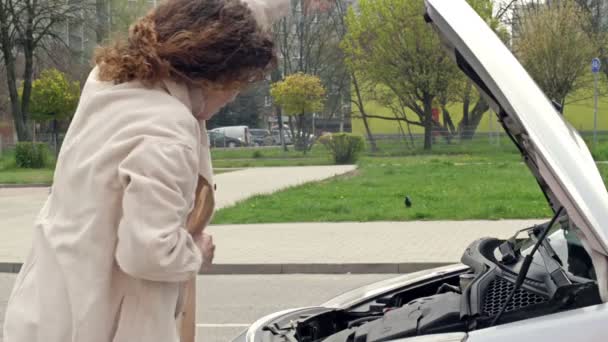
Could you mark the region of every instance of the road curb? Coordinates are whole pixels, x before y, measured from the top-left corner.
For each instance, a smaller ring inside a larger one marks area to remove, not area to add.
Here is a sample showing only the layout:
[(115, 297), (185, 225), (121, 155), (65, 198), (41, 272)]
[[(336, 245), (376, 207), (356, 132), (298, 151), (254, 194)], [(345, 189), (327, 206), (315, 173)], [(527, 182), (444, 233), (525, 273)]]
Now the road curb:
[[(208, 275), (267, 275), (290, 274), (402, 274), (449, 265), (456, 263), (420, 262), (414, 263), (348, 263), (342, 264), (338, 263), (330, 264), (245, 264), (216, 264), (209, 270), (199, 272), (199, 274)], [(22, 263), (0, 263), (0, 273), (18, 273), (22, 267)]]
[(0, 189), (5, 188), (45, 188), (50, 187), (53, 185), (51, 184), (0, 184)]

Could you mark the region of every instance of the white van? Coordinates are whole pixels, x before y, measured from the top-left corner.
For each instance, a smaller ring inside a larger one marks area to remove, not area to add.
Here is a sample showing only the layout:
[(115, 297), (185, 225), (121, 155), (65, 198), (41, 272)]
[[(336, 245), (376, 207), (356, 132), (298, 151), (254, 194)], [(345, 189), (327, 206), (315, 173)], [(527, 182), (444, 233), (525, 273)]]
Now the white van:
[(243, 146), (247, 146), (251, 145), (252, 137), (248, 126), (228, 126), (226, 127), (220, 127), (210, 130), (212, 132), (217, 132), (231, 138), (237, 139), (241, 142)]

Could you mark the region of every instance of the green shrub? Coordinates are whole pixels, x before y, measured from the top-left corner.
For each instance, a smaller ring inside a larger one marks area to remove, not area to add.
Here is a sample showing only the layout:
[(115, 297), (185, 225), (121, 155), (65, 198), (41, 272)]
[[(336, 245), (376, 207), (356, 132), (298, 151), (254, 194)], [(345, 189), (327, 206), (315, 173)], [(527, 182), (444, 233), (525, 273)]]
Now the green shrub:
[(47, 147), (44, 143), (19, 142), (16, 146), (15, 153), (16, 165), (20, 168), (44, 168), (48, 161), (49, 152)]
[(322, 144), (328, 148), (336, 164), (351, 164), (356, 162), (360, 154), (365, 149), (365, 142), (363, 137), (348, 133), (337, 133), (333, 134), (322, 136), (319, 140)]
[(252, 157), (255, 159), (263, 158), (264, 157), (261, 151), (257, 150), (255, 152), (254, 150)]

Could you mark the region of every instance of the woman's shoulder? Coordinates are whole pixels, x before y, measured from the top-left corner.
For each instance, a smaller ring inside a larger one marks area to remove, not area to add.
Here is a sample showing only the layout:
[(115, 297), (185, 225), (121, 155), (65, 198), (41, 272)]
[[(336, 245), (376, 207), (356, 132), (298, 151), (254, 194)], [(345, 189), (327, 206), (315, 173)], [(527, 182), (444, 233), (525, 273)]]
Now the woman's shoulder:
[(153, 134), (192, 143), (200, 136), (200, 125), (188, 107), (181, 101), (170, 94), (160, 86), (149, 87), (138, 81), (134, 81), (118, 84), (99, 81), (93, 77), (89, 77), (83, 91), (81, 102), (84, 104), (88, 102), (88, 106), (92, 112), (96, 112), (101, 120), (113, 121), (121, 129), (128, 129), (134, 134)]

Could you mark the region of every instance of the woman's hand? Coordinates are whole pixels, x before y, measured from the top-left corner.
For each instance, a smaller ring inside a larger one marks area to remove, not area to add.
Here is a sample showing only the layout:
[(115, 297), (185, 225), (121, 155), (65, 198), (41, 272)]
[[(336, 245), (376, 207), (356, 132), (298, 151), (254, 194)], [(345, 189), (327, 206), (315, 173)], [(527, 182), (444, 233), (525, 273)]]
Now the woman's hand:
[(203, 263), (202, 268), (207, 269), (211, 267), (214, 258), (214, 254), (216, 247), (213, 242), (213, 239), (212, 235), (202, 232), (204, 233), (198, 234), (193, 237), (196, 244), (200, 250), (203, 258)]

